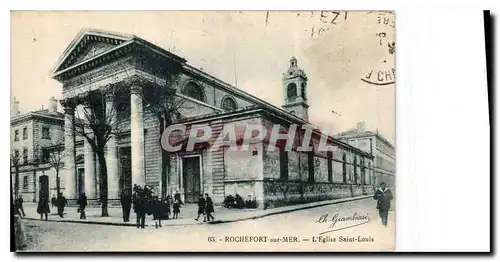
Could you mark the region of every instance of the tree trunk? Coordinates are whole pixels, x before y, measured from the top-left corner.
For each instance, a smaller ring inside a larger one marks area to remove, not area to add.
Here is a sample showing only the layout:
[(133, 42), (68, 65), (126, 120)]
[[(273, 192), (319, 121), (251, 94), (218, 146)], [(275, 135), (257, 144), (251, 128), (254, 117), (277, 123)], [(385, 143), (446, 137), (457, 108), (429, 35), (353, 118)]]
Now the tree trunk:
[(56, 169), (56, 188), (57, 196), (61, 195), (60, 194), (60, 182), (59, 171), (60, 170)]
[(108, 211), (108, 197), (107, 199), (108, 191), (108, 185), (107, 172), (105, 156), (104, 151), (100, 150), (102, 151), (97, 152), (97, 154), (99, 161), (99, 179), (100, 183), (99, 184), (100, 192), (101, 208), (102, 206), (101, 216), (103, 217), (107, 217), (109, 216)]
[(166, 128), (166, 126), (169, 121), (165, 121), (165, 118), (159, 117), (160, 123), (160, 141), (159, 139), (161, 154), (161, 179), (162, 183), (161, 193), (161, 197), (165, 199), (168, 194), (168, 184), (167, 186), (168, 181), (167, 177), (170, 172), (170, 155), (168, 151), (164, 150), (161, 146), (161, 138), (163, 133)]
[(18, 198), (19, 190), (19, 167), (17, 166), (15, 166), (15, 181), (14, 190), (15, 194), (14, 195), (16, 200)]

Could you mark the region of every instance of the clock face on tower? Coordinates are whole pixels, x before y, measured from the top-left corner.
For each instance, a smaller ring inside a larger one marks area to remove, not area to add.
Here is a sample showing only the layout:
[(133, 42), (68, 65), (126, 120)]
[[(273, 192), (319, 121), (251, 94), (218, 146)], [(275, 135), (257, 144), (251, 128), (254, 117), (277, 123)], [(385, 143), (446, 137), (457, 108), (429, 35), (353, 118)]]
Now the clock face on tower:
[(370, 30), (369, 33), (373, 35), (373, 44), (377, 46), (376, 50), (380, 53), (376, 57), (380, 57), (362, 77), (361, 80), (369, 84), (381, 86), (386, 85), (390, 85), (395, 83), (395, 17), (393, 12), (389, 11), (370, 11), (368, 14), (373, 22), (375, 30)]

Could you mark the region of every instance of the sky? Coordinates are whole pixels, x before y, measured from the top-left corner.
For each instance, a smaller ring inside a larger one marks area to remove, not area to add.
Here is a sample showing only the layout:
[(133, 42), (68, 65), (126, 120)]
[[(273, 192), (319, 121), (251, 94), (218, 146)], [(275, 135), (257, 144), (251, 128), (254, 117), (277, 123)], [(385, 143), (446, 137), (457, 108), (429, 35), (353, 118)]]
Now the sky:
[(290, 57), (296, 56), (299, 67), (305, 71), (308, 77), (309, 121), (333, 134), (354, 128), (358, 122), (364, 121), (368, 130), (377, 131), (391, 142), (395, 142), (395, 86), (394, 81), (395, 55), (388, 50), (394, 41), (394, 15), (382, 12), (352, 11), (293, 11), (139, 11), (44, 11), (17, 11), (11, 13), (11, 93), (19, 102), (21, 114), (47, 106), (48, 97), (62, 98), (62, 85), (50, 77), (58, 58), (82, 28), (91, 28), (136, 35), (186, 59), (188, 64), (197, 67), (234, 86), (277, 106), (282, 106), (284, 102), (284, 88), (281, 81), (282, 74), (286, 71)]

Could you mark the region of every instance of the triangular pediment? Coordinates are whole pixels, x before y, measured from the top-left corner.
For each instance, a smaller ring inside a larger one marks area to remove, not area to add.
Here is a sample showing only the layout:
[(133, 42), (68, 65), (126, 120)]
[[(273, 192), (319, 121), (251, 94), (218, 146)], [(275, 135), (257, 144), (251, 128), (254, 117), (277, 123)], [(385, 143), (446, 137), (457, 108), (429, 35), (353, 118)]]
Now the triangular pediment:
[(113, 33), (100, 30), (84, 29), (77, 35), (61, 56), (53, 72), (54, 74), (60, 71), (83, 62), (118, 47), (128, 41), (132, 40), (133, 36), (129, 35)]

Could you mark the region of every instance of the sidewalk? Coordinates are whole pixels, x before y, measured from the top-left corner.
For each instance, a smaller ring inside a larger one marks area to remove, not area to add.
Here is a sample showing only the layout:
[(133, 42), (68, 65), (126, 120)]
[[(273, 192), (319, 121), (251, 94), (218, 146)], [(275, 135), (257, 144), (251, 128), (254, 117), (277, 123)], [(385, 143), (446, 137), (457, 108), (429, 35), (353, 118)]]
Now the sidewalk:
[[(302, 204), (275, 208), (265, 210), (255, 209), (228, 209), (220, 206), (216, 206), (214, 216), (216, 220), (209, 223), (227, 223), (259, 218), (279, 214), (305, 209), (363, 199), (371, 197), (367, 195), (343, 199), (329, 200)], [(79, 219), (80, 213), (78, 213), (76, 207), (66, 207), (64, 213), (64, 218), (60, 218), (56, 213), (58, 208), (51, 206), (51, 213), (48, 217), (48, 222), (57, 222), (80, 223), (108, 225), (121, 226), (136, 226), (135, 223), (136, 216), (131, 209), (130, 222), (123, 222), (121, 207), (108, 207), (109, 217), (101, 217), (101, 207), (91, 207), (86, 209), (86, 214), (87, 220)], [(162, 220), (162, 226), (178, 226), (203, 224), (201, 216), (199, 221), (194, 220), (197, 214), (197, 208), (196, 204), (189, 204), (181, 207), (179, 219)], [(37, 205), (33, 203), (26, 203), (23, 208), (27, 216), (22, 219), (35, 220), (40, 220), (40, 216), (36, 213)], [(146, 216), (146, 224), (152, 225), (152, 216)]]

